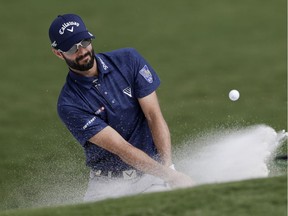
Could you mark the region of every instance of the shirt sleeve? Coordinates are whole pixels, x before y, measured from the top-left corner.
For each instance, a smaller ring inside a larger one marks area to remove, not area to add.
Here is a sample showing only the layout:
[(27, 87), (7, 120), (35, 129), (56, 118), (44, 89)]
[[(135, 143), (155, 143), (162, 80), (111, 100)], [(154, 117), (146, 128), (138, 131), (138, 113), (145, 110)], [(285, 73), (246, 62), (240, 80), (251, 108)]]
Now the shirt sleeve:
[(130, 59), (133, 72), (134, 73), (135, 95), (138, 98), (142, 98), (150, 94), (156, 90), (159, 86), (160, 84), (160, 80), (153, 68), (148, 63), (135, 49), (131, 49), (131, 59)]
[(68, 129), (79, 142), (83, 145), (91, 138), (96, 134), (105, 128), (108, 125), (102, 119), (97, 116), (90, 113), (84, 111), (79, 108), (71, 106), (65, 105), (58, 105), (58, 114)]

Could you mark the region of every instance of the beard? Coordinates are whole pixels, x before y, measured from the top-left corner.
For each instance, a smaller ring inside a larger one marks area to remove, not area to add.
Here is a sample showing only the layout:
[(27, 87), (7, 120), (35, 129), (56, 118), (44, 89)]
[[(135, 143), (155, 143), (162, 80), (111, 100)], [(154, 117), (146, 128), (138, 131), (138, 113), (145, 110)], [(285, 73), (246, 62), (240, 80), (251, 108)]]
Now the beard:
[[(68, 59), (63, 55), (63, 57), (65, 60), (68, 66), (73, 70), (83, 71), (87, 71), (93, 67), (95, 58), (94, 55), (94, 50), (93, 47), (91, 51), (89, 51), (83, 55), (79, 56), (73, 61)], [(90, 58), (90, 60), (82, 64), (80, 64), (80, 61), (86, 57), (89, 56)]]

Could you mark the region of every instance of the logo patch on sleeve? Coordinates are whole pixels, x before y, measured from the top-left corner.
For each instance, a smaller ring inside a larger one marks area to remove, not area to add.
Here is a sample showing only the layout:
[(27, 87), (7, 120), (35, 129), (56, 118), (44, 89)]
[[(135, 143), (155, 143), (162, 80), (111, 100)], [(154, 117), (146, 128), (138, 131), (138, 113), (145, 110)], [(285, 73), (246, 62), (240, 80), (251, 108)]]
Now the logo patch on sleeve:
[(145, 65), (139, 72), (145, 79), (147, 82), (152, 83), (153, 83), (153, 77), (147, 65)]

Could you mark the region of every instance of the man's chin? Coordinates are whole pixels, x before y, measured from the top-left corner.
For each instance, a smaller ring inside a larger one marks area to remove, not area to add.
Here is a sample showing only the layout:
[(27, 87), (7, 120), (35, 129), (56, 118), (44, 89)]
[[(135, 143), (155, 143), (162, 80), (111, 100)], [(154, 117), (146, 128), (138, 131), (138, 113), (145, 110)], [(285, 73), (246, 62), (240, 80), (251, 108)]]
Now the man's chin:
[(86, 56), (79, 59), (76, 59), (76, 61), (73, 61), (68, 59), (64, 57), (65, 60), (67, 64), (71, 70), (84, 72), (89, 70), (94, 66), (95, 62), (95, 58), (93, 58), (93, 54), (94, 52), (92, 49), (92, 53), (91, 51), (90, 55), (84, 55)]
[(90, 70), (94, 65), (94, 61), (90, 62), (90, 60), (88, 63), (82, 64), (78, 64), (77, 66), (73, 67), (70, 68), (76, 70), (83, 72)]

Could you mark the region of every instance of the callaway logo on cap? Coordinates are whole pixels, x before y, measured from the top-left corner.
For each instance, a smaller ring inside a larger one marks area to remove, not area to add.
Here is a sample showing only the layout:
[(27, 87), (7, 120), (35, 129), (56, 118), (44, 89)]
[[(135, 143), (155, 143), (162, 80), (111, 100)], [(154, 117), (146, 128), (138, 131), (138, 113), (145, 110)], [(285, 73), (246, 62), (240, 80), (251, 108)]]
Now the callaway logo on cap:
[(81, 18), (77, 15), (73, 14), (66, 14), (62, 15), (59, 15), (52, 23), (49, 29), (49, 37), (51, 42), (51, 46), (55, 48), (55, 49), (59, 49), (65, 52), (69, 50), (73, 45), (79, 42), (84, 39), (96, 38), (87, 30), (87, 29), (84, 23)]

